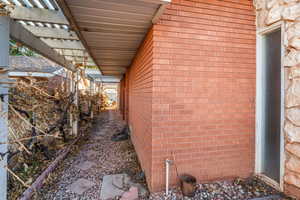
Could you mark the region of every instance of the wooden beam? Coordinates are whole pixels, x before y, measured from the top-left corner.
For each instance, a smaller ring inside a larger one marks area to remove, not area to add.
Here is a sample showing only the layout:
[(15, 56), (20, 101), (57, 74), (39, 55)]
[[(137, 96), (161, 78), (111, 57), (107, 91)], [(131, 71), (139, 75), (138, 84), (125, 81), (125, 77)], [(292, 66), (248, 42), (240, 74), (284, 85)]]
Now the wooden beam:
[(19, 23), (11, 20), (10, 23), (10, 29), (11, 27), (10, 35), (11, 39), (12, 39), (19, 42), (24, 45), (33, 50), (52, 61), (66, 68), (67, 69), (75, 72), (76, 70), (72, 63), (68, 61), (61, 55), (54, 50), (48, 45), (40, 39), (35, 36), (29, 31), (26, 29)]
[(51, 73), (37, 72), (21, 72), (15, 71), (11, 71), (8, 73), (10, 77), (45, 77), (47, 78), (52, 77), (55, 75)]
[(86, 68), (85, 71), (86, 74), (95, 74), (93, 75), (97, 74), (95, 75), (101, 75), (99, 70), (98, 69), (94, 69)]
[(94, 61), (95, 63), (98, 67), (101, 72), (101, 68), (100, 70), (99, 65), (95, 60), (95, 58), (90, 49), (85, 39), (82, 35), (80, 31), (76, 21), (75, 21), (70, 9), (67, 5), (67, 4), (65, 0), (59, 0), (58, 2), (57, 0), (58, 5), (62, 10), (67, 19), (70, 24), (70, 25), (74, 30), (76, 32), (78, 37), (82, 43), (83, 47), (84, 46), (88, 53)]
[(78, 40), (78, 38), (75, 32), (73, 31), (69, 31), (65, 29), (63, 29), (44, 27), (36, 26), (24, 25), (24, 27), (35, 35), (35, 36), (45, 38), (54, 38), (59, 39), (74, 40)]
[(149, 3), (160, 4), (167, 4), (171, 3), (172, 0), (137, 0), (140, 1)]
[(84, 64), (86, 66), (96, 66), (94, 62), (88, 62), (90, 61), (86, 62), (85, 62), (81, 60), (71, 60), (69, 61), (73, 61), (77, 64), (79, 64), (83, 65)]
[[(77, 62), (77, 61), (80, 62), (84, 62), (84, 58), (83, 56), (65, 56), (65, 58), (69, 60), (73, 60)], [(89, 57), (88, 57), (86, 61), (85, 59), (86, 62), (90, 63), (94, 63), (92, 59)]]
[(10, 9), (10, 17), (16, 20), (31, 21), (36, 22), (51, 23), (67, 25), (69, 24), (63, 13), (61, 11), (51, 10), (39, 8), (31, 8), (19, 6), (15, 6), (15, 7)]
[(167, 6), (167, 4), (162, 4), (158, 9), (154, 16), (152, 20), (152, 23), (155, 24), (157, 23), (164, 12)]
[(46, 44), (52, 48), (59, 49), (68, 49), (81, 50), (85, 50), (85, 49), (81, 43), (80, 41), (73, 41), (67, 40), (53, 39), (41, 38), (42, 41), (46, 43)]
[(84, 51), (86, 50), (80, 50), (64, 49), (55, 49), (54, 47), (54, 51), (55, 50), (60, 54), (66, 56), (70, 56), (81, 57), (88, 56), (88, 54)]

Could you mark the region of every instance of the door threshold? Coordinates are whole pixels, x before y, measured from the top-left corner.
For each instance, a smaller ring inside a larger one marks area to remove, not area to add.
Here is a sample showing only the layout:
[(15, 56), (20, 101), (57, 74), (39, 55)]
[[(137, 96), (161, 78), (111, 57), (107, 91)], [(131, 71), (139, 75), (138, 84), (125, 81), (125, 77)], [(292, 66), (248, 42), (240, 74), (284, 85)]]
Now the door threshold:
[(267, 176), (263, 174), (256, 174), (256, 175), (260, 180), (264, 181), (264, 182), (277, 190), (282, 192), (283, 191), (282, 188), (281, 188), (279, 183)]

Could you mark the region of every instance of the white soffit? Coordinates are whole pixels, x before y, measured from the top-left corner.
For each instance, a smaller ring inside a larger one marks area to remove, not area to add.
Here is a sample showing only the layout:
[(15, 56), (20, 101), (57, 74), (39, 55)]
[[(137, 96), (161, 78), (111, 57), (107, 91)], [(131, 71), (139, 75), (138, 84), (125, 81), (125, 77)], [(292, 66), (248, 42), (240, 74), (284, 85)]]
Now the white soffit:
[(131, 63), (140, 45), (152, 24), (157, 22), (162, 14), (165, 7), (172, 0), (58, 0), (58, 2), (69, 22), (72, 21), (76, 25), (77, 31), (81, 36), (84, 41), (85, 39), (85, 44), (94, 59), (95, 63), (99, 66), (104, 75), (119, 75), (124, 74)]

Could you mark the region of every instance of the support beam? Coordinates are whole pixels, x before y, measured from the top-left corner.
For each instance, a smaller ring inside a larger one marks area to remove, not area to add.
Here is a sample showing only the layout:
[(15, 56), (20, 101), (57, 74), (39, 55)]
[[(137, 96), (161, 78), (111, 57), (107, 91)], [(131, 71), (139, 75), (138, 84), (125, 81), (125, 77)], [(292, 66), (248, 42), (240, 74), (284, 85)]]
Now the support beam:
[(58, 53), (65, 56), (69, 56), (82, 57), (87, 56), (87, 54), (84, 50), (80, 50), (64, 49), (55, 49)]
[(27, 25), (23, 25), (26, 29), (33, 33), (36, 37), (49, 38), (63, 39), (70, 40), (79, 40), (75, 32), (74, 31), (70, 31), (63, 29), (53, 28), (45, 27), (33, 26)]
[(58, 24), (67, 25), (69, 24), (63, 13), (61, 11), (51, 10), (39, 8), (31, 8), (19, 6), (15, 6), (15, 7), (10, 9), (10, 17), (16, 20), (31, 21), (36, 22), (51, 23)]
[(85, 74), (97, 74), (101, 75), (99, 70), (98, 69), (94, 69), (86, 68), (85, 70)]
[(84, 57), (78, 56), (65, 56), (66, 59), (74, 61), (73, 60), (76, 62), (84, 62), (95, 65), (92, 59), (89, 57), (85, 60)]
[[(0, 94), (2, 97), (0, 103), (0, 199), (7, 200), (7, 172), (6, 168), (7, 164), (8, 140), (8, 104), (8, 88), (6, 84), (1, 84), (1, 81), (6, 82), (5, 78), (7, 74), (1, 74), (0, 85)], [(0, 36), (1, 34), (0, 41), (0, 67), (6, 70), (9, 66), (9, 42), (10, 20), (8, 16), (1, 16), (0, 12)]]
[(157, 23), (164, 12), (167, 6), (167, 4), (162, 4), (158, 9), (154, 16), (152, 20), (152, 23), (155, 24)]
[(140, 1), (149, 3), (160, 4), (167, 4), (171, 3), (172, 0), (138, 0)]
[(55, 75), (51, 73), (35, 72), (23, 72), (11, 71), (7, 74), (11, 77), (42, 77), (49, 78), (54, 76)]
[(10, 37), (14, 40), (19, 42), (23, 44), (29, 48), (33, 50), (47, 58), (71, 71), (76, 71), (75, 67), (73, 66), (71, 62), (67, 61), (64, 57), (59, 54), (48, 45), (40, 39), (35, 36), (29, 31), (27, 30), (19, 23), (11, 20), (10, 22), (10, 26), (11, 30), (10, 33)]
[(81, 50), (85, 50), (85, 49), (81, 43), (80, 41), (61, 40), (57, 39), (51, 39), (41, 38), (41, 42), (42, 41), (50, 47), (52, 48), (59, 49), (64, 49)]
[[(78, 94), (79, 72), (77, 71), (76, 73), (72, 73), (71, 84), (71, 92), (74, 93), (74, 104), (78, 109), (78, 102), (79, 94)], [(78, 120), (76, 116), (73, 115), (76, 115), (71, 113), (70, 116), (70, 120), (72, 131), (72, 135), (78, 136)]]

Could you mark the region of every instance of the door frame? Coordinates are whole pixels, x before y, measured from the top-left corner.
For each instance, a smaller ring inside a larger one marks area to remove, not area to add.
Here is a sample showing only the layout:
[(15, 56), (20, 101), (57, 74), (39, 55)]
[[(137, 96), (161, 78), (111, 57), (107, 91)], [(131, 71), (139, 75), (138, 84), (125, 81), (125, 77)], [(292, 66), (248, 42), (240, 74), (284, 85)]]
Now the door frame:
[[(284, 23), (280, 21), (280, 22), (274, 24), (268, 27), (257, 30), (256, 35), (256, 128), (255, 135), (256, 133), (255, 140), (255, 173), (260, 177), (273, 186), (283, 191), (283, 181), (285, 156), (284, 151), (284, 115), (285, 111), (284, 108), (285, 92), (284, 90), (285, 86), (284, 81), (285, 83), (285, 78), (283, 61), (284, 57)], [(263, 112), (264, 104), (263, 106), (264, 98), (264, 93), (262, 87), (263, 68), (264, 58), (262, 54), (264, 46), (263, 43), (263, 38), (266, 34), (279, 30), (277, 29), (281, 29), (281, 117), (280, 146), (280, 181), (279, 183), (266, 176), (261, 174), (262, 172), (262, 152), (263, 147), (262, 145), (263, 123), (262, 118), (263, 120)]]

